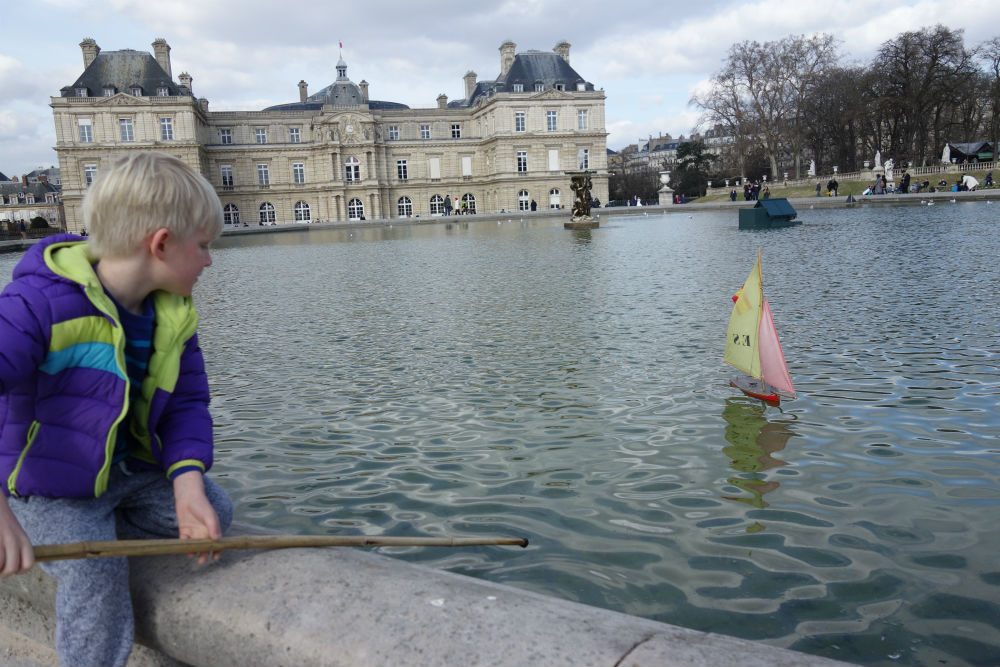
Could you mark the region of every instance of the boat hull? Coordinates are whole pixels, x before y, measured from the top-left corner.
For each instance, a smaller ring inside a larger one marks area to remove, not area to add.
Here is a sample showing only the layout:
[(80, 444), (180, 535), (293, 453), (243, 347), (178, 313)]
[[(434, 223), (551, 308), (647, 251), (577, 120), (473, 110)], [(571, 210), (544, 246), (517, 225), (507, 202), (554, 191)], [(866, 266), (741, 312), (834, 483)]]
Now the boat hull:
[(761, 380), (745, 376), (740, 376), (730, 380), (730, 386), (738, 389), (748, 396), (761, 400), (767, 403), (776, 405), (780, 404), (780, 395), (769, 385)]

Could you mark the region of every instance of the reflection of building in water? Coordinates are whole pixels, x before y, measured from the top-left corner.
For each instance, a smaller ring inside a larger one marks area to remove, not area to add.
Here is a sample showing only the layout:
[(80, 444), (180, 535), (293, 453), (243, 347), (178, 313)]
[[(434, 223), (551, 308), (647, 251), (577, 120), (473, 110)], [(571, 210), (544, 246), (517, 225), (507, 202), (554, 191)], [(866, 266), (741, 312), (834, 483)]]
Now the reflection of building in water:
[[(773, 458), (772, 454), (783, 450), (792, 434), (784, 422), (770, 422), (764, 416), (765, 406), (757, 402), (750, 403), (741, 398), (728, 398), (722, 416), (727, 422), (725, 437), (728, 444), (722, 451), (730, 458), (732, 467), (737, 471), (736, 475), (727, 479), (728, 483), (746, 492), (750, 496), (723, 496), (728, 500), (744, 503), (756, 508), (768, 507), (764, 495), (778, 488), (779, 482), (768, 480), (764, 473), (768, 470), (785, 465), (784, 461)], [(760, 530), (764, 527), (756, 524), (750, 530)]]

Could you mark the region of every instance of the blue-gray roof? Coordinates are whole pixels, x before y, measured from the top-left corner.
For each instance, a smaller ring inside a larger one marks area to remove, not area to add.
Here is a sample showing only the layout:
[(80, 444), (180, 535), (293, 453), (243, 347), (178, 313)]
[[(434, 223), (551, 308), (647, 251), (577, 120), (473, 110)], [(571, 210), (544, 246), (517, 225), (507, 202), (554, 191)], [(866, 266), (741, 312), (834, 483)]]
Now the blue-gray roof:
[(144, 95), (151, 96), (156, 95), (157, 88), (166, 87), (170, 96), (186, 96), (192, 94), (188, 88), (174, 83), (151, 53), (127, 49), (116, 51), (101, 51), (74, 83), (61, 89), (61, 97), (74, 97), (76, 88), (87, 87), (90, 96), (102, 96), (104, 88), (113, 87), (118, 92), (129, 93), (131, 88), (135, 86), (141, 87)]
[(570, 65), (568, 61), (557, 53), (532, 50), (515, 55), (513, 62), (507, 72), (498, 76), (495, 81), (478, 81), (471, 96), (466, 99), (453, 101), (448, 104), (449, 108), (467, 107), (473, 105), (481, 98), (497, 92), (513, 92), (515, 84), (522, 84), (524, 92), (533, 92), (536, 84), (542, 84), (544, 91), (554, 88), (560, 83), (566, 91), (575, 91), (582, 82), (586, 91), (594, 91), (594, 86), (581, 77)]
[(267, 107), (264, 111), (318, 111), (325, 105), (330, 105), (336, 107), (355, 107), (367, 104), (370, 110), (409, 109), (408, 106), (400, 103), (376, 100), (365, 100), (360, 87), (347, 77), (347, 65), (341, 56), (337, 64), (338, 74), (336, 81), (317, 92), (307, 97), (305, 102), (288, 103)]

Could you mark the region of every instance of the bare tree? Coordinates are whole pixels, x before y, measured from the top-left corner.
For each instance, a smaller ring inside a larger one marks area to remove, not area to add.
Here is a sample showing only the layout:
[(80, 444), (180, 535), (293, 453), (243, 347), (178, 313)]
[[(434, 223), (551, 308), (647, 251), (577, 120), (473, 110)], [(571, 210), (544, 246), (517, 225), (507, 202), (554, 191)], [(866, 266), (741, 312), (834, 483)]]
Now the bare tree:
[(986, 66), (986, 74), (988, 82), (990, 115), (989, 120), (989, 134), (991, 141), (993, 153), (993, 161), (997, 160), (998, 144), (1000, 144), (1000, 37), (996, 37), (980, 45), (977, 50), (978, 56)]
[(886, 78), (886, 95), (898, 113), (898, 131), (892, 137), (890, 152), (898, 158), (912, 157), (926, 164), (929, 155), (928, 144), (932, 144), (936, 149), (943, 144), (945, 127), (950, 121), (949, 115), (965, 78), (973, 74), (972, 53), (964, 48), (963, 30), (952, 30), (941, 25), (916, 31), (905, 32), (881, 45), (877, 58), (878, 66), (891, 70), (892, 76)]
[(837, 57), (834, 39), (827, 34), (812, 37), (790, 36), (775, 42), (747, 41), (732, 45), (722, 68), (713, 78), (710, 92), (692, 99), (692, 103), (705, 110), (704, 120), (718, 123), (733, 131), (736, 141), (744, 144), (738, 152), (743, 156), (754, 142), (762, 145), (769, 160), (773, 178), (778, 174), (778, 158), (785, 150), (794, 158), (796, 175), (800, 172), (805, 127), (802, 123), (801, 108), (817, 83), (823, 70), (836, 64)]

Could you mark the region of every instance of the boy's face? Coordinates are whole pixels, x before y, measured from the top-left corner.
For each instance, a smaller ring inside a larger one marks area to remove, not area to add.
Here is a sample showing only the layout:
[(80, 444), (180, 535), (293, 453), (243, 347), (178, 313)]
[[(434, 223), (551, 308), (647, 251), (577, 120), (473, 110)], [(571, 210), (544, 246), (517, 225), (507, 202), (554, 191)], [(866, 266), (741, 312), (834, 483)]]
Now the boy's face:
[(216, 239), (215, 235), (206, 231), (199, 231), (187, 238), (170, 237), (166, 240), (162, 265), (163, 267), (159, 288), (180, 296), (191, 296), (194, 285), (203, 270), (212, 264), (209, 246)]

